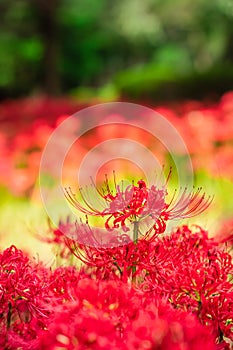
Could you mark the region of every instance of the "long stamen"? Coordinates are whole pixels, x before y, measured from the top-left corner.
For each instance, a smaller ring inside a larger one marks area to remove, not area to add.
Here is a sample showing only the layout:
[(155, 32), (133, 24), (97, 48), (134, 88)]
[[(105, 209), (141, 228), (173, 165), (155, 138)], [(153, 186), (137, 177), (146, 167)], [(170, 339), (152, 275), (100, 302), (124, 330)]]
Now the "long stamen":
[[(151, 226), (147, 231), (149, 232), (151, 227), (156, 228), (156, 222), (159, 222), (158, 230), (162, 232), (167, 220), (171, 219), (192, 217), (202, 212), (209, 207), (213, 199), (212, 197), (206, 198), (205, 194), (201, 194), (202, 188), (188, 192), (188, 187), (180, 188), (179, 195), (175, 189), (169, 203), (166, 203), (165, 198), (167, 194), (167, 187), (172, 171), (172, 167), (170, 167), (166, 180), (161, 189), (154, 185), (149, 188), (143, 180), (139, 180), (135, 186), (133, 179), (131, 184), (124, 189), (124, 184), (123, 179), (119, 185), (116, 184), (116, 174), (113, 170), (113, 181), (115, 189), (115, 194), (112, 190), (106, 173), (104, 183), (105, 189), (105, 193), (101, 192), (94, 183), (91, 177), (91, 187), (94, 193), (93, 198), (87, 186), (85, 192), (81, 187), (79, 190), (82, 204), (77, 200), (76, 195), (72, 192), (71, 188), (65, 188), (65, 195), (67, 200), (78, 210), (86, 215), (97, 216), (105, 218), (105, 227), (109, 232), (116, 228), (122, 228), (124, 232), (130, 229), (127, 225), (137, 221), (142, 222), (150, 217)], [(93, 199), (94, 198), (100, 208), (96, 208)]]

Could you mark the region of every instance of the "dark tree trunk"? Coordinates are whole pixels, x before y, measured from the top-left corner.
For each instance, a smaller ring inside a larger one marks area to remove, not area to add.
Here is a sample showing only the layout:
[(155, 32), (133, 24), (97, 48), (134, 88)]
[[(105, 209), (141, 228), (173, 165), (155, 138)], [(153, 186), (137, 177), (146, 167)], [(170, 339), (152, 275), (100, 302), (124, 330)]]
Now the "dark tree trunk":
[(226, 47), (225, 60), (231, 63), (232, 65), (233, 59), (233, 31), (231, 30), (229, 30), (228, 35), (227, 45)]
[(38, 25), (38, 30), (42, 40), (43, 46), (42, 74), (42, 90), (46, 93), (52, 95), (57, 94), (60, 90), (60, 78), (58, 64), (58, 60), (59, 50), (57, 16), (57, 12), (59, 5), (60, 0), (32, 0)]

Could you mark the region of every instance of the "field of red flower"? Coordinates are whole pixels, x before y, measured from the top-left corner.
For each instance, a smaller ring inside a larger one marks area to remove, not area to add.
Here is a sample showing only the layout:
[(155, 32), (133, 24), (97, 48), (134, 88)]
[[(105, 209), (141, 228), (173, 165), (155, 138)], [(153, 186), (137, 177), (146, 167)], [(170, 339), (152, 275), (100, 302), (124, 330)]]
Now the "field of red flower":
[[(1, 122), (0, 139), (1, 164), (0, 183), (6, 185), (14, 194), (29, 194), (37, 176), (41, 153), (50, 135), (56, 126), (69, 115), (76, 112), (84, 107), (69, 99), (59, 100), (40, 98), (9, 101), (0, 104), (0, 118)], [(233, 92), (229, 92), (223, 96), (219, 103), (185, 102), (168, 106), (158, 106), (154, 109), (167, 118), (176, 128), (184, 139), (196, 170), (207, 170), (212, 176), (224, 176), (232, 180), (233, 176), (233, 155), (232, 151), (233, 133)], [(80, 149), (80, 153), (105, 139), (107, 134), (110, 138), (119, 137), (119, 130), (108, 126), (96, 135), (99, 137), (94, 139), (87, 134), (82, 145), (84, 149)], [(150, 146), (150, 136), (138, 130), (138, 138), (145, 140), (146, 145)], [(129, 134), (130, 130), (124, 130), (121, 135)], [(136, 138), (134, 129), (130, 136)]]
[[(172, 182), (172, 172), (168, 173), (166, 180), (160, 188), (156, 182), (152, 186), (139, 177), (123, 188), (114, 178), (112, 185), (106, 176), (102, 189), (91, 184), (92, 191), (79, 189), (79, 194), (73, 193), (74, 174), (72, 170), (74, 162), (81, 163), (87, 151), (107, 139), (128, 138), (139, 141), (152, 152), (155, 146), (159, 161), (169, 167), (169, 156), (164, 148), (157, 144), (148, 132), (128, 126), (120, 130), (107, 124), (93, 134), (87, 132), (73, 148), (65, 162), (65, 176), (70, 182), (72, 188), (64, 188), (64, 195), (70, 204), (83, 218), (79, 221), (62, 217), (56, 227), (37, 206), (39, 201), (37, 181), (42, 152), (52, 132), (71, 114), (83, 108), (71, 100), (29, 99), (0, 103), (1, 130), (0, 135), (1, 168), (0, 173), (1, 192), (0, 237), (0, 349), (18, 350), (37, 349), (66, 350), (70, 349), (189, 350), (228, 350), (233, 348), (233, 266), (232, 257), (233, 237), (232, 210), (233, 150), (233, 92), (229, 92), (217, 103), (184, 102), (165, 106), (158, 106), (154, 109), (168, 119), (184, 139), (193, 163), (195, 179), (198, 187), (190, 191), (184, 188), (177, 195)], [(49, 165), (52, 173), (64, 143), (75, 131), (69, 127), (59, 140), (54, 157), (49, 158)], [(26, 213), (30, 216), (33, 241), (25, 242), (30, 235), (20, 221)], [(38, 250), (35, 242), (54, 252), (52, 260), (39, 252), (39, 258), (35, 258)], [(168, 226), (176, 219), (180, 219), (178, 227)], [(104, 224), (100, 229), (98, 220), (102, 220)], [(5, 239), (10, 234), (12, 239)], [(131, 169), (126, 167), (127, 174)]]

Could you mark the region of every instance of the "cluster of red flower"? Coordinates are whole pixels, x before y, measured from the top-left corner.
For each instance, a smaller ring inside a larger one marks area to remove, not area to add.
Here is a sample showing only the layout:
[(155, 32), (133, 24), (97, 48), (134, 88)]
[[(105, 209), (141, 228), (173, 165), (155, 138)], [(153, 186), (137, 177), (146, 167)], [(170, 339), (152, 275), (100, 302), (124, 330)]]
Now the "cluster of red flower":
[(78, 106), (66, 99), (34, 98), (32, 98), (4, 101), (0, 104), (0, 118), (1, 122), (0, 139), (0, 155), (1, 159), (0, 170), (0, 183), (5, 185), (15, 194), (28, 194), (33, 186), (37, 177), (40, 159), (42, 151), (49, 137), (59, 122), (63, 119), (62, 115), (75, 113), (82, 106)]
[[(52, 271), (36, 261), (32, 261), (13, 245), (0, 254), (0, 321), (1, 327), (0, 346), (5, 349), (78, 349), (125, 349), (135, 350), (157, 349), (230, 350), (233, 343), (233, 268), (232, 257), (221, 245), (209, 238), (206, 231), (196, 226), (181, 226), (169, 235), (160, 235), (165, 231), (167, 219), (175, 217), (189, 217), (205, 209), (209, 202), (203, 196), (199, 199), (194, 195), (183, 194), (179, 200), (170, 208), (160, 196), (161, 192), (154, 186), (147, 188), (145, 182), (140, 180), (137, 186), (132, 185), (123, 192), (116, 186), (115, 191), (111, 191), (107, 181), (105, 193), (97, 192), (106, 203), (107, 208), (100, 212), (91, 206), (83, 196), (85, 207), (80, 204), (68, 190), (67, 197), (77, 209), (89, 215), (103, 216), (105, 220), (105, 234), (110, 236), (110, 240), (103, 243), (95, 235), (95, 228), (91, 228), (88, 223), (60, 223), (59, 229), (51, 229), (53, 237), (47, 239), (60, 247), (62, 256), (69, 260), (70, 255), (74, 255), (84, 264), (80, 267), (60, 267)], [(144, 235), (140, 234), (140, 224), (149, 216), (153, 225)], [(133, 240), (127, 228), (131, 223), (134, 228)], [(86, 235), (87, 244), (78, 242)], [(123, 238), (115, 233), (122, 228)], [(113, 236), (118, 244), (111, 245)], [(68, 236), (71, 229), (74, 238)]]
[[(60, 267), (52, 271), (35, 261), (31, 261), (27, 256), (13, 246), (5, 250), (0, 256), (0, 301), (1, 326), (0, 347), (6, 349), (139, 349), (196, 349), (230, 349), (230, 344), (233, 339), (232, 319), (233, 301), (233, 286), (231, 281), (233, 270), (231, 256), (207, 237), (207, 233), (198, 227), (191, 231), (187, 226), (183, 226), (169, 236), (162, 237), (158, 236), (152, 240), (139, 240), (137, 244), (126, 245), (124, 251), (122, 247), (102, 250), (92, 247), (88, 248), (87, 264), (81, 268), (69, 267)], [(137, 267), (135, 283), (131, 283), (124, 273), (119, 273), (119, 269), (131, 270), (132, 265)]]
[(174, 106), (170, 109), (162, 107), (157, 109), (156, 110), (169, 119), (178, 130), (182, 136), (192, 157), (195, 169), (203, 169), (207, 170), (213, 175), (224, 176), (232, 178), (233, 174), (232, 160), (233, 160), (232, 148), (233, 132), (233, 125), (232, 121), (233, 115), (233, 92), (227, 92), (219, 102), (214, 105), (204, 105), (203, 103), (195, 102), (188, 102)]
[[(230, 350), (233, 346), (233, 268), (232, 257), (227, 249), (232, 248), (232, 223), (214, 240), (208, 238), (207, 232), (198, 226), (182, 226), (172, 231), (170, 235), (164, 235), (168, 220), (176, 218), (188, 218), (205, 210), (211, 202), (199, 189), (189, 194), (187, 188), (167, 201), (167, 183), (160, 188), (154, 185), (148, 188), (142, 180), (123, 189), (116, 184), (112, 191), (106, 179), (104, 192), (94, 187), (94, 197), (80, 188), (81, 203), (69, 188), (65, 192), (66, 198), (77, 210), (86, 216), (86, 222), (61, 222), (56, 230), (50, 227), (50, 235), (44, 238), (45, 242), (54, 244), (69, 265), (76, 255), (81, 266), (60, 267), (53, 270), (30, 258), (13, 245), (0, 254), (0, 348), (12, 350), (54, 349), (80, 349), (179, 350), (200, 350)], [(232, 143), (233, 135), (231, 119), (233, 111), (232, 94), (225, 95), (219, 104), (208, 109), (201, 106), (183, 106), (179, 118), (170, 110), (158, 109), (163, 115), (167, 115), (174, 125), (188, 136), (188, 146), (195, 162), (200, 155), (218, 155)], [(56, 115), (52, 123), (39, 119), (35, 120), (26, 132), (16, 135), (0, 134), (1, 157), (0, 181), (19, 193), (24, 193), (33, 185), (41, 152), (49, 135), (59, 122)], [(94, 228), (90, 226), (90, 216), (104, 219), (104, 228)], [(106, 125), (95, 142), (99, 142), (111, 131), (110, 137), (116, 137), (111, 126)], [(4, 104), (1, 109), (5, 125), (15, 119), (6, 117), (11, 105)], [(34, 100), (35, 105), (26, 115), (39, 111), (37, 116), (44, 115)], [(200, 126), (206, 130), (206, 138), (198, 131)], [(20, 112), (14, 105), (12, 115)], [(85, 139), (88, 148), (88, 133)], [(17, 183), (12, 182), (16, 177)]]
[[(0, 166), (0, 183), (7, 185), (9, 189), (15, 193), (22, 194), (28, 193), (33, 185), (37, 176), (41, 153), (50, 135), (57, 126), (66, 115), (75, 113), (83, 107), (68, 99), (59, 100), (31, 98), (14, 101), (8, 101), (0, 103), (0, 118), (1, 122), (0, 141), (0, 156), (2, 160)], [(233, 93), (229, 92), (223, 96), (219, 103), (206, 106), (202, 103), (192, 102), (186, 102), (168, 107), (162, 106), (154, 109), (167, 118), (178, 130), (186, 143), (196, 169), (208, 169), (211, 173), (232, 177), (233, 171), (232, 150), (233, 130), (232, 126), (233, 108)], [(79, 150), (75, 152), (76, 158), (78, 154), (85, 154), (85, 147), (92, 147), (106, 139), (113, 139), (119, 137), (131, 138), (137, 141), (142, 141), (150, 150), (152, 140), (150, 135), (142, 130), (128, 127), (119, 129), (107, 124), (93, 138), (86, 134), (83, 142), (80, 142)], [(161, 163), (165, 163), (164, 157), (166, 150), (161, 149), (161, 145), (156, 145), (158, 152), (157, 156), (162, 158)]]

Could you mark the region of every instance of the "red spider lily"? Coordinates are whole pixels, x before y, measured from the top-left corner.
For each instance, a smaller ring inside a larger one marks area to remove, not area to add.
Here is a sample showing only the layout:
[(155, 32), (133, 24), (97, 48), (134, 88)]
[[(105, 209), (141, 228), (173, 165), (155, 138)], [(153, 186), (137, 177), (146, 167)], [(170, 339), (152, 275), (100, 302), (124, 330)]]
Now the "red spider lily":
[[(154, 249), (152, 242), (153, 243), (155, 235), (149, 235), (150, 231), (137, 242), (137, 245), (126, 232), (122, 234), (115, 230), (108, 231), (98, 228), (91, 228), (88, 223), (78, 222), (72, 223), (68, 221), (67, 223), (60, 222), (59, 229), (64, 235), (66, 244), (72, 254), (78, 258), (86, 267), (91, 268), (95, 275), (102, 279), (111, 278), (119, 278), (125, 281), (131, 278), (135, 281), (138, 275), (141, 280), (141, 274), (149, 262), (150, 256), (150, 251)], [(156, 223), (157, 232), (164, 232), (165, 227), (158, 219)]]
[(27, 256), (23, 255), (22, 251), (18, 250), (15, 246), (12, 246), (5, 250), (0, 256), (0, 287), (1, 309), (1, 313), (5, 314), (9, 312), (9, 304), (11, 309), (11, 314), (16, 310), (19, 314), (20, 318), (28, 319), (30, 320), (31, 316), (42, 317), (42, 318), (46, 317), (46, 310), (45, 313), (41, 304), (40, 295), (43, 294), (43, 289), (47, 287), (43, 282), (43, 274), (41, 277), (39, 273), (43, 273), (43, 268), (38, 265), (31, 264)]
[[(90, 187), (96, 191), (91, 197), (88, 191), (79, 190), (83, 204), (77, 199), (75, 194), (69, 189), (65, 188), (65, 195), (68, 201), (80, 212), (88, 216), (95, 216), (105, 218), (105, 227), (108, 231), (121, 228), (125, 232), (130, 231), (130, 224), (133, 224), (133, 240), (137, 242), (138, 234), (144, 234), (141, 231), (141, 224), (147, 225), (146, 232), (153, 230), (157, 233), (164, 232), (166, 225), (166, 221), (170, 219), (191, 217), (199, 214), (209, 207), (212, 201), (211, 197), (205, 198), (205, 194), (201, 194), (201, 188), (198, 188), (196, 192), (188, 193), (186, 187), (181, 194), (177, 196), (175, 191), (172, 200), (168, 203), (165, 202), (165, 197), (167, 194), (167, 183), (171, 174), (171, 169), (166, 182), (161, 189), (154, 185), (147, 187), (146, 183), (142, 180), (137, 181), (137, 187), (134, 184), (127, 186), (125, 190), (116, 184), (115, 173), (114, 176), (114, 190), (111, 189), (106, 175), (105, 187), (102, 192), (93, 185)], [(102, 208), (99, 209), (93, 202), (95, 200)]]
[(165, 301), (147, 298), (140, 292), (123, 283), (115, 281), (95, 281), (88, 278), (84, 278), (79, 281), (74, 290), (72, 303), (68, 303), (63, 306), (56, 309), (55, 314), (48, 327), (48, 330), (40, 336), (40, 344), (37, 349), (54, 349), (61, 347), (68, 350), (89, 348), (92, 349), (128, 349), (132, 350), (141, 349), (162, 349), (167, 350), (174, 349), (181, 350), (188, 346), (189, 349), (196, 350), (203, 348), (210, 350), (216, 349), (213, 339), (207, 328), (203, 327), (199, 322), (195, 316), (181, 311), (172, 309)]
[(65, 267), (59, 267), (53, 271), (51, 273), (49, 279), (49, 287), (48, 292), (50, 296), (50, 300), (52, 303), (52, 307), (62, 304), (65, 302), (73, 300), (73, 296), (71, 291), (75, 288), (81, 279), (85, 277), (82, 272), (78, 270), (73, 266), (69, 266)]
[(188, 313), (181, 312), (180, 310), (169, 309), (168, 305), (161, 303), (156, 307), (155, 307), (154, 303), (149, 303), (144, 309), (139, 311), (139, 316), (131, 324), (127, 333), (127, 349), (138, 349), (142, 350), (146, 348), (150, 349), (163, 350), (202, 349), (216, 349), (213, 339), (208, 330), (201, 326), (195, 316)]
[(209, 240), (205, 231), (198, 227), (193, 233), (187, 226), (183, 226), (170, 236), (159, 239), (154, 244), (154, 253), (151, 257), (150, 262), (146, 267), (147, 273), (145, 277), (145, 283), (142, 284), (143, 288), (150, 290), (157, 295), (162, 295), (167, 296), (169, 300), (175, 308), (187, 310), (196, 313), (202, 323), (211, 327), (213, 333), (219, 341), (222, 341), (223, 336), (233, 340), (233, 315), (232, 311), (233, 295), (233, 286), (232, 282), (233, 268), (232, 259), (230, 255), (218, 248), (216, 242)]
[[(105, 227), (109, 230), (113, 228), (117, 228), (122, 227), (124, 231), (128, 231), (125, 221), (134, 222), (149, 216), (149, 215), (154, 219), (158, 217), (165, 205), (164, 198), (165, 190), (160, 190), (153, 186), (149, 189), (146, 186), (145, 182), (141, 180), (137, 182), (138, 186), (132, 185), (127, 186), (125, 190), (118, 185), (116, 185), (115, 176), (114, 177), (114, 187), (115, 191), (113, 192), (110, 188), (107, 177), (105, 183), (106, 189), (103, 190), (103, 193), (95, 187), (97, 196), (98, 196), (97, 200), (100, 200), (103, 207), (103, 210), (94, 207), (91, 202), (90, 196), (84, 194), (81, 188), (80, 191), (85, 207), (77, 200), (75, 194), (72, 193), (71, 189), (65, 189), (65, 195), (69, 202), (77, 209), (81, 212), (87, 215), (94, 216), (107, 217), (105, 224)], [(109, 220), (113, 221), (111, 225)]]
[[(0, 153), (3, 160), (0, 165), (0, 175), (1, 183), (5, 184), (12, 191), (17, 194), (29, 194), (37, 176), (40, 157), (43, 148), (50, 134), (63, 119), (62, 115), (71, 115), (84, 107), (66, 98), (62, 99), (40, 98), (34, 98), (6, 101), (0, 102), (1, 118)], [(207, 168), (214, 176), (222, 174), (231, 178), (233, 173), (232, 160), (233, 125), (232, 121), (233, 109), (233, 93), (229, 92), (223, 95), (219, 102), (208, 106), (201, 102), (188, 101), (170, 106), (157, 107), (156, 111), (167, 117), (183, 137), (192, 158), (195, 169)], [(89, 149), (100, 143), (104, 140), (116, 137), (128, 138), (143, 142), (145, 146), (154, 149), (154, 139), (141, 129), (128, 127), (120, 129), (111, 124), (97, 128), (96, 137), (92, 137), (92, 133), (87, 133), (80, 141), (79, 152), (75, 151), (75, 161), (80, 150)], [(157, 156), (161, 158), (161, 162), (165, 161), (164, 149), (158, 150), (156, 145)], [(51, 170), (53, 173), (54, 161), (51, 157)], [(124, 117), (119, 115), (119, 120), (124, 122)]]
[(22, 251), (17, 249), (14, 245), (0, 253), (0, 348), (12, 350), (17, 349), (34, 350), (38, 350), (38, 335), (40, 330), (44, 330), (50, 322), (55, 307), (73, 299), (71, 292), (82, 277), (82, 273), (75, 269), (70, 267), (57, 269), (52, 271), (42, 265), (30, 260)]
[[(141, 349), (173, 349), (182, 350), (186, 348), (196, 350), (204, 348), (208, 350), (226, 350), (230, 348), (224, 340), (232, 339), (232, 285), (228, 278), (232, 273), (232, 265), (230, 255), (219, 249), (214, 241), (208, 239), (206, 231), (196, 228), (192, 231), (186, 225), (169, 236), (144, 239), (117, 247), (102, 249), (92, 246), (85, 252), (91, 254), (86, 257), (87, 263), (93, 263), (89, 275), (74, 267), (61, 267), (53, 271), (33, 262), (14, 246), (0, 254), (1, 300), (1, 313), (0, 348), (12, 349), (21, 348), (27, 350), (64, 348), (63, 349), (128, 349), (132, 350)], [(137, 285), (130, 283), (132, 274), (137, 275)], [(215, 346), (212, 338), (217, 338), (219, 344)], [(133, 264), (138, 267), (135, 271), (131, 268)], [(123, 272), (121, 277), (119, 266)]]
[[(0, 314), (1, 338), (0, 343), (3, 347), (2, 348), (12, 349), (24, 346), (23, 349), (33, 349), (34, 340), (39, 329), (43, 328), (46, 324), (50, 312), (47, 306), (48, 300), (48, 271), (41, 265), (30, 261), (28, 257), (24, 255), (22, 251), (18, 250), (15, 246), (12, 246), (0, 254)], [(25, 337), (28, 341), (28, 346), (25, 345)], [(18, 344), (15, 348), (12, 344)]]
[(137, 275), (141, 279), (143, 276), (143, 272), (150, 256), (150, 249), (151, 251), (150, 241), (143, 239), (138, 241), (136, 245), (132, 241), (126, 244), (125, 243), (115, 247), (97, 247), (78, 244), (76, 241), (68, 240), (67, 238), (67, 244), (74, 255), (85, 264), (86, 267), (91, 267), (94, 274), (101, 279), (114, 279), (118, 278), (124, 281), (127, 281), (131, 279), (135, 281)]
[(132, 280), (138, 288), (142, 290), (148, 298), (151, 293), (160, 297), (164, 295), (174, 307), (195, 313), (202, 323), (210, 327), (217, 340), (222, 342), (223, 336), (233, 340), (232, 325), (233, 315), (230, 311), (233, 300), (233, 286), (229, 278), (233, 273), (233, 266), (231, 260), (231, 256), (217, 247), (217, 243), (213, 240), (208, 239), (207, 232), (197, 226), (191, 231), (187, 226), (183, 226), (169, 236), (162, 237), (158, 236), (152, 238), (139, 240), (136, 245), (132, 242), (111, 248), (107, 247), (80, 245), (76, 241), (66, 240), (74, 255), (80, 259), (96, 278), (101, 279), (120, 279), (125, 282)]

